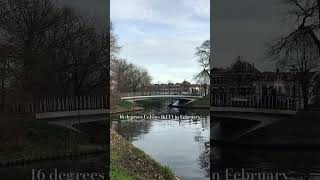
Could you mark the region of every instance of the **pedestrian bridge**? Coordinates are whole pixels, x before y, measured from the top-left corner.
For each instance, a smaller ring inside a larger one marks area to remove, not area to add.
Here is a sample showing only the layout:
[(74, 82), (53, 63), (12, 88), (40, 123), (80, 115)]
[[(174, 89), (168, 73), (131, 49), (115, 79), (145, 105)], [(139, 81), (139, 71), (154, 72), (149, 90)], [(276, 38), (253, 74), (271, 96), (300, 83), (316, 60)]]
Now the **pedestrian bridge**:
[(297, 113), (299, 111), (295, 110), (293, 110), (287, 109), (289, 110), (283, 109), (277, 109), (259, 108), (258, 108), (240, 107), (211, 107), (210, 109), (213, 114), (216, 114), (226, 112), (230, 112), (247, 113), (264, 114), (271, 114), (288, 115), (293, 115)]
[(304, 109), (303, 99), (298, 97), (278, 96), (268, 96), (254, 95), (238, 96), (230, 94), (215, 94), (211, 96), (211, 112), (240, 112), (245, 113), (280, 114), (287, 114), (291, 115), (303, 109)]
[[(288, 120), (298, 112), (304, 109), (303, 102), (301, 98), (296, 98), (284, 96), (265, 96), (257, 95), (237, 96), (230, 94), (217, 94), (211, 96), (211, 107), (210, 109), (211, 113), (212, 121), (215, 122), (212, 129), (214, 133), (215, 140), (231, 141), (235, 141), (243, 136), (251, 134), (256, 132), (260, 129), (276, 123), (283, 120)], [(230, 133), (223, 133), (228, 132)]]
[(204, 94), (199, 93), (181, 92), (174, 92), (154, 91), (146, 91), (144, 92), (130, 92), (124, 93), (121, 95), (121, 99), (124, 100), (132, 102), (135, 101), (142, 100), (146, 100), (162, 98), (171, 98), (169, 99), (177, 100), (170, 105), (174, 106), (183, 106), (189, 104), (198, 99), (204, 98), (203, 97)]
[(0, 112), (12, 114), (16, 114), (27, 113), (33, 115), (35, 119), (44, 119), (59, 118), (77, 116), (85, 116), (92, 115), (107, 114), (109, 113), (108, 100), (108, 96), (66, 96), (64, 97), (56, 97), (36, 98), (31, 102), (23, 103), (0, 104)]
[(185, 95), (168, 95), (164, 94), (162, 95), (153, 95), (137, 96), (121, 97), (122, 100), (142, 100), (147, 99), (164, 98), (181, 99), (191, 99), (189, 100), (204, 98), (201, 96)]

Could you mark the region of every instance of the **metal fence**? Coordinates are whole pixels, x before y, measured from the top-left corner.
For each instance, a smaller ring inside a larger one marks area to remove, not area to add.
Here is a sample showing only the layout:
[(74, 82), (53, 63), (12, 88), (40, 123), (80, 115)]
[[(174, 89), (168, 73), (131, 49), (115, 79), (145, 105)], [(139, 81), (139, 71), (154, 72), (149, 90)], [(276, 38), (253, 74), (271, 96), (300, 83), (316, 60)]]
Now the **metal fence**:
[(37, 98), (31, 103), (14, 103), (0, 104), (0, 110), (1, 112), (24, 113), (37, 113), (46, 112), (69, 111), (79, 110), (100, 109), (107, 109), (108, 107), (108, 100), (107, 96), (72, 96), (68, 97), (55, 97)]
[(304, 108), (303, 99), (301, 98), (296, 98), (285, 96), (268, 96), (256, 95), (238, 96), (230, 94), (212, 94), (211, 97), (211, 106), (216, 107), (229, 107), (258, 108), (271, 109), (292, 110), (297, 111), (302, 109)]
[(146, 96), (163, 95), (182, 95), (199, 96), (203, 96), (206, 94), (199, 92), (184, 92), (168, 91), (144, 91), (142, 92), (126, 92), (121, 94), (121, 97), (125, 97), (142, 96)]

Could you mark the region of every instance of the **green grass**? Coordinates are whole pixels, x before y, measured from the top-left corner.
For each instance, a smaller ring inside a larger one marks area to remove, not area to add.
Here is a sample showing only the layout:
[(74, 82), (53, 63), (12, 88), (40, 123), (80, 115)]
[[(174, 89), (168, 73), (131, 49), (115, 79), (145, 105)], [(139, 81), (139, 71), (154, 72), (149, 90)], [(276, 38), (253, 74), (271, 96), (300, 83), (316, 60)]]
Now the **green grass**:
[(157, 162), (152, 158), (141, 150), (137, 148), (123, 138), (112, 130), (111, 131), (111, 146), (110, 151), (111, 149), (111, 153), (110, 159), (111, 157), (110, 179), (113, 180), (124, 179), (133, 180), (146, 179), (150, 180), (157, 179), (174, 180), (176, 175), (171, 171), (169, 167), (163, 166)]
[(122, 100), (118, 103), (118, 106), (129, 109), (133, 107), (134, 107), (134, 103), (128, 101)]
[(186, 107), (195, 108), (209, 108), (210, 106), (210, 100), (208, 96), (200, 99), (198, 99), (191, 103), (186, 106)]
[(152, 158), (152, 157), (147, 154), (146, 154), (141, 150), (137, 148), (133, 148), (133, 153), (135, 153), (139, 158), (144, 159), (145, 159), (145, 161), (149, 162), (151, 166), (156, 167), (154, 168), (158, 169), (159, 173), (163, 175), (165, 179), (169, 179), (168, 180), (176, 178), (174, 174), (168, 166), (163, 166)]
[(113, 113), (118, 113), (123, 112), (132, 111), (136, 105), (137, 104), (124, 100), (120, 100), (116, 106), (111, 107), (112, 114)]
[(131, 176), (125, 173), (124, 170), (118, 169), (118, 167), (111, 167), (110, 179), (113, 180), (134, 180), (136, 179)]
[[(129, 173), (117, 163), (111, 163), (110, 172), (110, 179), (113, 180), (135, 180), (135, 178), (134, 177), (129, 175)], [(118, 158), (119, 157), (114, 157), (114, 155), (111, 155), (111, 162), (116, 162)]]
[(134, 177), (129, 175), (129, 173), (125, 170), (127, 169), (122, 168), (122, 167), (119, 163), (119, 159), (122, 157), (120, 157), (118, 152), (113, 150), (112, 152), (111, 150), (110, 159), (112, 163), (111, 162), (110, 173), (110, 179), (113, 180), (135, 180), (135, 178)]

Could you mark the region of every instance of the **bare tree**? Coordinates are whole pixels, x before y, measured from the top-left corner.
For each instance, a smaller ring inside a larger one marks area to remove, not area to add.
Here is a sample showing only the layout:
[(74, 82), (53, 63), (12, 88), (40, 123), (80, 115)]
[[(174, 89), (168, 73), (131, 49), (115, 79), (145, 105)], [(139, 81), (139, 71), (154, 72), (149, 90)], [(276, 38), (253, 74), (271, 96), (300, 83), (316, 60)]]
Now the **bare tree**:
[(201, 85), (204, 91), (204, 95), (206, 96), (208, 91), (210, 80), (210, 76), (208, 76), (207, 71), (204, 70), (202, 71), (195, 76), (194, 78), (199, 85)]
[(106, 84), (109, 74), (109, 58), (110, 49), (114, 52), (117, 48), (114, 44), (115, 40), (112, 34), (102, 33), (98, 33), (94, 26), (76, 14), (69, 8), (57, 6), (52, 0), (1, 0), (0, 14), (2, 18), (0, 20), (0, 28), (1, 38), (4, 39), (0, 44), (11, 44), (11, 49), (15, 49), (10, 54), (10, 61), (13, 60), (23, 68), (20, 68), (22, 75), (20, 79), (24, 94), (20, 97), (31, 97), (34, 95), (82, 95), (98, 91), (102, 93), (107, 89)]
[(113, 88), (115, 92), (117, 91), (121, 93), (127, 91), (128, 89), (128, 85), (126, 79), (126, 74), (129, 70), (133, 68), (133, 64), (129, 64), (125, 59), (120, 59), (116, 60), (114, 59), (112, 60), (111, 61), (111, 80), (113, 85), (112, 90)]
[(146, 70), (126, 61), (127, 60), (121, 59), (119, 60), (112, 60), (111, 67), (111, 73), (112, 79), (114, 86), (115, 92), (117, 91), (121, 93), (129, 91), (135, 91), (133, 92), (140, 91), (145, 90), (145, 89), (151, 82), (151, 78), (149, 74)]
[(289, 21), (292, 25), (292, 30), (287, 35), (280, 37), (277, 41), (278, 44), (283, 44), (280, 47), (286, 48), (286, 44), (290, 44), (291, 42), (295, 42), (299, 39), (303, 39), (307, 34), (312, 39), (312, 43), (316, 45), (316, 47), (320, 50), (319, 30), (320, 28), (320, 0), (285, 0), (284, 2), (287, 4), (288, 8)]
[(198, 47), (197, 46), (195, 55), (198, 56), (198, 61), (203, 70), (197, 74), (195, 75), (194, 79), (203, 87), (205, 95), (207, 95), (207, 91), (209, 87), (210, 79), (210, 40), (206, 40), (201, 44), (202, 45)]
[(110, 59), (113, 60), (117, 59), (117, 55), (119, 52), (121, 48), (118, 44), (117, 42), (117, 38), (115, 34), (114, 35), (113, 26), (111, 22), (110, 24)]
[(198, 61), (204, 72), (209, 76), (210, 74), (210, 46), (210, 42), (211, 41), (207, 40), (200, 45), (202, 46), (196, 47), (196, 51), (195, 55), (198, 56)]
[(24, 90), (28, 96), (32, 95), (33, 89), (32, 85), (34, 76), (33, 73), (36, 69), (36, 64), (42, 61), (55, 48), (64, 46), (69, 42), (68, 40), (75, 38), (82, 32), (81, 26), (78, 18), (72, 13), (70, 9), (64, 8), (58, 8), (49, 0), (2, 0), (0, 14), (1, 14), (0, 25), (0, 31), (6, 34), (5, 39), (8, 44), (11, 44), (15, 51), (15, 59), (21, 62), (23, 68), (22, 70), (24, 75), (22, 82)]
[[(269, 53), (270, 57), (271, 57), (277, 62), (277, 66), (281, 69), (286, 70), (295, 70), (297, 71), (295, 75), (294, 80), (295, 81), (297, 80), (301, 88), (302, 96), (305, 106), (306, 106), (311, 95), (309, 91), (311, 85), (310, 81), (312, 73), (311, 72), (316, 69), (319, 64), (319, 58), (318, 49), (316, 45), (311, 41), (313, 41), (310, 35), (306, 34), (306, 35), (297, 39), (294, 42), (286, 43), (286, 46), (281, 48), (277, 45), (271, 46)], [(296, 91), (294, 95), (296, 97)]]
[(320, 0), (286, 0), (285, 2), (288, 6), (289, 21), (292, 23), (293, 30), (286, 35), (279, 38), (273, 42), (268, 44), (267, 56), (272, 58), (271, 59), (277, 62), (277, 66), (282, 69), (286, 69), (293, 68), (298, 70), (297, 76), (299, 83), (301, 87), (302, 94), (304, 101), (304, 105), (307, 105), (310, 96), (309, 89), (310, 72), (316, 69), (320, 63), (319, 59), (320, 51), (319, 30), (320, 26)]
[(147, 88), (149, 84), (150, 86), (151, 81), (151, 77), (146, 70), (137, 66), (133, 66), (133, 68), (128, 71), (127, 74), (128, 79), (127, 77), (129, 87), (133, 92), (142, 91), (146, 90), (146, 86)]
[(73, 94), (78, 95), (82, 95), (89, 94), (93, 91), (96, 95), (97, 93), (96, 88), (100, 87), (99, 93), (105, 93), (106, 89), (106, 83), (109, 79), (108, 80), (109, 72), (109, 34), (104, 34), (100, 35), (95, 33), (94, 29), (91, 29), (91, 27), (87, 27), (83, 33), (77, 37), (75, 41), (71, 44), (67, 50), (58, 50), (61, 51), (57, 54), (61, 55), (58, 59), (63, 61), (58, 63), (58, 71), (61, 75), (61, 81), (67, 86), (72, 86), (67, 89), (73, 89)]

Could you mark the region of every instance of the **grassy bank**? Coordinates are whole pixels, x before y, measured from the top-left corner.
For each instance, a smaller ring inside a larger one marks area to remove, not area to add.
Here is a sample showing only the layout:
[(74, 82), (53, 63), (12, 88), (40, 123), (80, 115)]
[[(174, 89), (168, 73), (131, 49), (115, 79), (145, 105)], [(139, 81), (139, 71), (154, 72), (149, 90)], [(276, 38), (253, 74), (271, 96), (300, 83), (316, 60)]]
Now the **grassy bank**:
[(89, 143), (87, 139), (84, 135), (74, 131), (57, 125), (50, 124), (49, 125), (47, 121), (35, 120), (31, 118), (14, 119), (6, 118), (1, 118), (0, 123), (0, 162), (3, 163), (20, 159), (24, 159), (29, 160), (36, 159), (40, 157), (44, 158), (68, 153), (72, 153), (89, 152), (98, 149), (103, 149), (98, 145)]
[(186, 105), (187, 108), (210, 108), (210, 100), (208, 96), (200, 99), (198, 99), (194, 101), (189, 104)]
[(111, 157), (111, 165), (110, 180), (139, 180), (143, 179), (148, 180), (173, 180), (177, 179), (170, 169), (167, 167), (163, 167), (149, 156), (142, 151), (132, 145), (119, 135), (113, 130), (110, 131), (111, 154), (110, 159)]
[(142, 107), (138, 107), (135, 103), (123, 100), (120, 100), (118, 104), (114, 106), (111, 107), (111, 113), (116, 114), (116, 113), (127, 112), (134, 111), (138, 111), (143, 109)]

